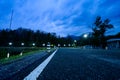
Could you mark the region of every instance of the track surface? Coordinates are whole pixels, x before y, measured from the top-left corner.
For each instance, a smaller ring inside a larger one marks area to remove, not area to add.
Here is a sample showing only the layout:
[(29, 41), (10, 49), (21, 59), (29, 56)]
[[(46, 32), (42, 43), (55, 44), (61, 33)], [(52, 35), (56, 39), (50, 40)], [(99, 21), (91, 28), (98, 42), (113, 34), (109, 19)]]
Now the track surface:
[(38, 79), (39, 80), (120, 80), (120, 50), (96, 50), (84, 49), (68, 48), (61, 48), (63, 49), (59, 49), (50, 62), (40, 75)]

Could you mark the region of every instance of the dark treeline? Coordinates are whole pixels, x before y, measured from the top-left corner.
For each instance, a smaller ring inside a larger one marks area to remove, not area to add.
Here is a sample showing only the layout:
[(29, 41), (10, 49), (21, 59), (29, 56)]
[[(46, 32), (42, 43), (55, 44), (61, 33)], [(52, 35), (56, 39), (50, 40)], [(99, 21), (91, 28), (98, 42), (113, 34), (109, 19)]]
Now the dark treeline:
[[(99, 42), (97, 42), (101, 40), (99, 39), (100, 40), (96, 39), (97, 38), (93, 36), (95, 35), (91, 32), (92, 33), (88, 33), (88, 37), (86, 38), (83, 37), (84, 34), (80, 36), (80, 40), (79, 38), (78, 43), (79, 46), (90, 45), (94, 47), (100, 47), (100, 43)], [(113, 39), (120, 38), (120, 32), (114, 35), (106, 35), (105, 38), (106, 41), (110, 39)], [(105, 45), (106, 45), (106, 44), (105, 43)]]
[(80, 38), (79, 43), (80, 46), (89, 45), (94, 46), (92, 47), (97, 47), (105, 49), (105, 48), (107, 45), (107, 40), (109, 39), (116, 38), (120, 38), (120, 33), (119, 33), (115, 35), (106, 36), (106, 32), (109, 30), (114, 28), (115, 27), (111, 24), (109, 19), (107, 19), (103, 20), (100, 16), (97, 16), (92, 26), (92, 32), (87, 34), (89, 36), (85, 38), (83, 37), (84, 33)]
[[(73, 46), (79, 46), (90, 45), (94, 47), (98, 47), (105, 48), (107, 45), (107, 40), (113, 38), (120, 38), (120, 33), (119, 33), (116, 35), (107, 36), (105, 35), (107, 31), (114, 28), (114, 27), (111, 23), (110, 25), (110, 21), (109, 19), (101, 20), (103, 19), (99, 16), (97, 16), (95, 21), (94, 21), (93, 25), (91, 29), (92, 29), (92, 32), (87, 34), (88, 35), (85, 39), (83, 36), (84, 34), (79, 37), (79, 41), (76, 37), (68, 35), (67, 37), (62, 37), (58, 36), (54, 33), (47, 33), (39, 30), (35, 31), (29, 29), (19, 28), (15, 30), (11, 30), (7, 29), (3, 30), (0, 30), (0, 46), (9, 46), (8, 43), (11, 42), (14, 44), (11, 46), (22, 46), (21, 43), (24, 43), (26, 47), (32, 46), (33, 43), (37, 44), (34, 46), (42, 47), (40, 46), (44, 46), (41, 44), (46, 44), (45, 47), (49, 41), (53, 46), (58, 46), (59, 43), (61, 45), (59, 46), (64, 46), (65, 43), (65, 46), (69, 46), (69, 44), (71, 45), (76, 44)], [(74, 40), (77, 40), (75, 43)]]
[(120, 32), (115, 35), (108, 35), (106, 38), (108, 39), (106, 40), (116, 38), (120, 38)]
[(23, 46), (32, 46), (33, 43), (37, 44), (35, 45), (39, 47), (43, 45), (41, 44), (46, 44), (46, 46), (48, 42), (49, 42), (54, 45), (57, 46), (59, 43), (62, 47), (65, 43), (67, 47), (67, 44), (72, 44), (73, 42), (72, 38), (69, 36), (65, 38), (66, 37), (60, 37), (58, 36), (54, 33), (48, 33), (41, 31), (37, 30), (37, 31), (30, 30), (30, 29), (19, 28), (15, 30), (4, 29), (6, 30), (0, 30), (0, 46), (9, 46), (8, 43), (11, 42), (14, 44), (11, 46), (21, 46), (21, 42), (22, 43), (26, 44)]

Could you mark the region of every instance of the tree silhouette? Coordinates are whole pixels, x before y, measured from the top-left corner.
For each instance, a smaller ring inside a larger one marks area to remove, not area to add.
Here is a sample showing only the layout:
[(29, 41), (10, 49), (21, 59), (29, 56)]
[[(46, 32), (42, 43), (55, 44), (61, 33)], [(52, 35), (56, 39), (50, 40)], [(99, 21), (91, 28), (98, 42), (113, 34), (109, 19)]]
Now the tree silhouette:
[(92, 28), (94, 37), (93, 42), (94, 40), (97, 46), (102, 46), (100, 47), (105, 48), (106, 44), (105, 32), (110, 29), (114, 27), (112, 26), (114, 25), (110, 24), (110, 20), (108, 19), (104, 19), (106, 20), (102, 21), (100, 16), (97, 16), (97, 17), (94, 23), (94, 27)]
[(62, 38), (64, 37), (59, 37), (54, 33), (48, 33), (37, 30), (37, 31), (30, 30), (30, 29), (19, 28), (15, 30), (7, 30), (9, 29), (4, 30), (0, 30), (0, 46), (8, 46), (9, 41), (10, 42), (13, 42), (13, 46), (21, 46), (21, 43), (25, 43), (24, 47), (25, 46), (27, 47), (32, 46), (32, 43), (36, 43), (36, 46), (42, 46), (42, 44), (47, 44), (49, 42), (54, 45), (57, 46), (59, 44), (68, 44), (72, 43), (72, 39), (70, 37), (66, 37)]

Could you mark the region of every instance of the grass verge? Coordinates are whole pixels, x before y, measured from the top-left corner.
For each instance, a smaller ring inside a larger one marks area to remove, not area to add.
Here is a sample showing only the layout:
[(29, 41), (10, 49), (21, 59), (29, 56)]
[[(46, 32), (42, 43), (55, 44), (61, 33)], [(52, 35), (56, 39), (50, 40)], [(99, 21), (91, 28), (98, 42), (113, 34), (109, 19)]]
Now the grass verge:
[(0, 64), (5, 64), (19, 59), (23, 58), (25, 56), (26, 56), (39, 52), (45, 51), (45, 49), (43, 50), (38, 50), (27, 52), (23, 53), (23, 55), (21, 56), (22, 55), (17, 55), (11, 56), (8, 58), (6, 58), (0, 59)]

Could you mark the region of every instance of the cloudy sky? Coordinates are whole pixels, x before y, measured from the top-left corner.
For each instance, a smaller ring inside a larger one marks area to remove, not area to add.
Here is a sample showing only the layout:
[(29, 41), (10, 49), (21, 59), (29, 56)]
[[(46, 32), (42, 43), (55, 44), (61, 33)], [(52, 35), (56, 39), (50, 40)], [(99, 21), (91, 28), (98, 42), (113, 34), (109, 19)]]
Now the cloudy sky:
[(54, 32), (58, 35), (65, 36), (69, 34), (70, 35), (79, 35), (83, 33), (90, 32), (91, 30), (90, 26), (92, 25), (95, 19), (98, 15), (102, 17), (103, 20), (107, 18), (109, 18), (114, 26), (114, 29), (108, 31), (108, 34), (115, 34), (120, 31), (120, 5), (120, 0), (0, 0), (0, 29), (4, 29), (9, 28), (10, 21), (10, 17), (13, 9), (13, 14), (12, 29), (16, 29), (20, 27), (35, 30), (39, 30), (47, 32)]

